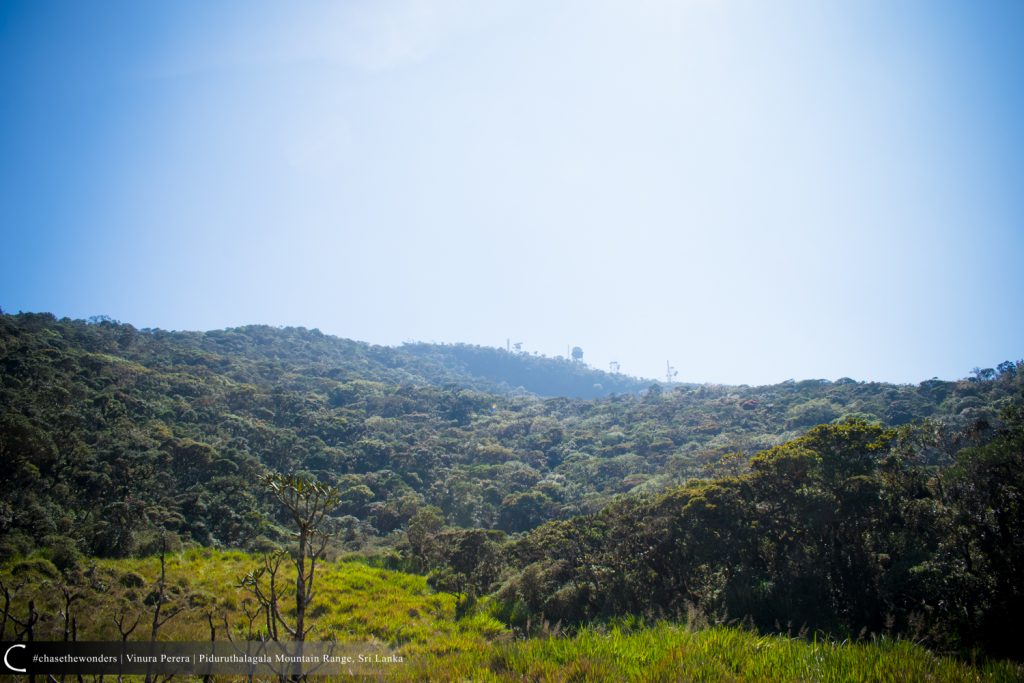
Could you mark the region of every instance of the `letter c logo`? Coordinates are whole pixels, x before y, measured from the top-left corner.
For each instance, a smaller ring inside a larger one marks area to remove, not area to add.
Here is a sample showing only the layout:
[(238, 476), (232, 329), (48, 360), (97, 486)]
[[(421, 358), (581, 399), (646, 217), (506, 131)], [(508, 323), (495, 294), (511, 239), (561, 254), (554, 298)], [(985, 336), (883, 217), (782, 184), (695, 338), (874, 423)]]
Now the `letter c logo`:
[(4, 655), (3, 660), (5, 666), (12, 671), (22, 673), (26, 673), (28, 669), (20, 669), (15, 667), (8, 661), (8, 657), (11, 651), (16, 648), (26, 648), (26, 644), (16, 644), (11, 646), (10, 646)]

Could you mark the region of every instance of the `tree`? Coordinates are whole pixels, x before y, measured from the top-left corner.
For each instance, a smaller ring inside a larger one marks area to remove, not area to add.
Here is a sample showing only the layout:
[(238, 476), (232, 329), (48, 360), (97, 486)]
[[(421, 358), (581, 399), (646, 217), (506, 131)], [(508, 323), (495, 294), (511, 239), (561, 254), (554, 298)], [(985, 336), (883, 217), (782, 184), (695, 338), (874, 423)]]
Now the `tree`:
[[(160, 573), (154, 588), (146, 599), (146, 603), (152, 605), (152, 618), (150, 632), (150, 643), (156, 643), (160, 628), (166, 623), (187, 609), (188, 603), (168, 590), (166, 576), (166, 561), (167, 545), (166, 536), (161, 540)], [(148, 666), (145, 676), (146, 683), (151, 683), (159, 678), (152, 675), (151, 671)], [(123, 615), (122, 622), (118, 624), (119, 630), (123, 627)], [(122, 639), (127, 639), (122, 629)], [(171, 676), (166, 676), (164, 682), (168, 681)], [(134, 624), (128, 632), (129, 633), (135, 628)]]
[(445, 520), (442, 511), (435, 506), (426, 506), (421, 508), (412, 516), (407, 526), (407, 540), (409, 544), (411, 555), (418, 569), (422, 571), (430, 568), (434, 564), (438, 549), (435, 539), (443, 528)]
[(463, 594), (467, 599), (487, 593), (498, 576), (500, 568), (500, 559), (499, 542), (503, 535), (499, 532), (489, 531), (481, 529), (450, 529), (439, 533), (436, 537), (441, 548), (442, 558), (442, 565), (428, 576), (428, 582), (436, 589), (454, 593), (461, 604)]
[[(276, 585), (277, 565), (271, 561), (265, 562), (265, 566), (243, 577), (240, 583), (252, 593), (268, 611), (268, 635), (276, 639), (278, 624), (297, 641), (304, 641), (311, 628), (306, 622), (307, 609), (313, 600), (317, 563), (323, 556), (330, 535), (327, 528), (328, 514), (339, 505), (340, 497), (338, 490), (312, 479), (297, 475), (284, 475), (272, 473), (264, 477), (264, 482), (296, 528), (297, 545), (290, 556), (296, 568), (295, 591), (295, 624), (289, 624), (281, 613), (278, 604), (279, 596)], [(263, 587), (262, 580), (265, 575), (270, 579), (269, 590)]]
[(991, 368), (982, 368), (976, 367), (971, 370), (973, 377), (971, 381), (989, 381), (995, 379), (997, 374), (995, 369)]
[(573, 361), (578, 362), (582, 361), (583, 355), (583, 350), (578, 346), (574, 346), (572, 349), (571, 354)]
[(509, 494), (502, 500), (498, 524), (501, 529), (512, 533), (528, 530), (537, 526), (551, 516), (552, 500), (542, 492), (532, 490), (530, 491)]
[(1020, 650), (1015, 625), (1024, 604), (1024, 485), (1024, 404), (1017, 403), (1005, 407), (1001, 415), (1004, 425), (995, 439), (983, 446), (964, 449), (958, 454), (956, 463), (942, 474), (942, 493), (951, 515), (949, 529), (943, 540), (935, 570), (948, 587), (943, 603), (952, 607), (945, 616), (962, 635), (964, 646), (982, 645), (985, 650), (998, 656), (1013, 657)]

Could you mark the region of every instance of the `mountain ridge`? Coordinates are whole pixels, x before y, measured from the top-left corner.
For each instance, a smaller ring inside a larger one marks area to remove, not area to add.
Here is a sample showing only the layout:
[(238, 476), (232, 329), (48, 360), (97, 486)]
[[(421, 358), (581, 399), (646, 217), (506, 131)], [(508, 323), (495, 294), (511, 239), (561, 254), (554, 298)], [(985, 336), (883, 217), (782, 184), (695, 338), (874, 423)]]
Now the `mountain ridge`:
[(253, 547), (274, 530), (260, 519), (266, 508), (257, 484), (260, 471), (306, 471), (350, 492), (339, 512), (349, 517), (351, 545), (382, 542), (425, 506), (436, 506), (451, 524), (519, 532), (546, 521), (599, 510), (617, 496), (653, 493), (687, 482), (743, 470), (754, 453), (783, 444), (817, 424), (859, 419), (895, 427), (916, 424), (936, 443), (925, 451), (928, 461), (948, 462), (964, 434), (989, 434), (999, 423), (999, 412), (1020, 391), (1022, 375), (1012, 363), (991, 378), (954, 381), (929, 380), (917, 386), (811, 380), (758, 387), (652, 384), (637, 391), (587, 399), (485, 391), (496, 383), (447, 365), (463, 353), (466, 364), (505, 359), (530, 370), (555, 369), (563, 381), (597, 376), (573, 363), (507, 356), (507, 352), (469, 347), (420, 347), (411, 352), (330, 337), (314, 330), (253, 326), (204, 333), (143, 330), (105, 319), (89, 323), (40, 314), (0, 315), (0, 448), (16, 485), (0, 501), (0, 528), (23, 549), (55, 534), (96, 555), (121, 555), (135, 552), (162, 529), (201, 544)]

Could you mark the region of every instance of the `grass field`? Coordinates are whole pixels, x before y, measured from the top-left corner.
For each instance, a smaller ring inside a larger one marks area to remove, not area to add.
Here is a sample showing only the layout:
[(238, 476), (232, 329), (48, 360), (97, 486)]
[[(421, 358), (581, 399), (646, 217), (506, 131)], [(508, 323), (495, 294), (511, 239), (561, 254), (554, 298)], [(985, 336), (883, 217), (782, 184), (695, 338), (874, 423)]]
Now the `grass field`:
[[(486, 604), (457, 619), (455, 597), (431, 591), (423, 577), (371, 567), (355, 561), (326, 564), (317, 578), (317, 596), (309, 612), (316, 626), (311, 638), (362, 644), (401, 655), (404, 662), (381, 670), (380, 679), (405, 681), (1024, 681), (1024, 667), (1006, 662), (989, 662), (976, 666), (934, 654), (907, 641), (882, 640), (854, 643), (810, 642), (803, 639), (759, 635), (739, 628), (715, 627), (692, 630), (683, 625), (664, 623), (645, 626), (626, 621), (617, 626), (584, 628), (571, 635), (518, 639), (488, 612)], [(211, 617), (219, 639), (225, 638), (225, 618), (235, 639), (244, 638), (255, 603), (238, 585), (239, 578), (258, 566), (258, 558), (244, 553), (194, 549), (167, 557), (167, 584), (177, 604), (188, 607), (160, 629), (160, 640), (209, 640)], [(126, 560), (87, 560), (81, 565), (79, 583), (71, 589), (81, 595), (72, 604), (80, 640), (117, 640), (121, 637), (114, 621), (124, 614), (123, 624), (141, 618), (130, 639), (147, 639), (151, 609), (144, 604), (160, 571), (158, 558)], [(6, 564), (0, 574), (6, 587), (21, 586), (15, 596), (15, 612), (20, 614), (31, 597), (41, 617), (36, 629), (36, 640), (61, 640), (64, 626), (62, 578), (53, 565), (39, 557)], [(266, 624), (259, 615), (253, 627)]]
[(616, 628), (606, 630), (586, 629), (569, 638), (547, 638), (496, 644), (482, 652), (465, 652), (450, 658), (416, 661), (401, 673), (401, 680), (542, 681), (912, 681), (1018, 681), (1024, 676), (1021, 668), (1000, 662), (979, 668), (935, 655), (908, 642), (885, 641), (857, 644), (815, 643), (775, 636), (761, 636), (735, 628), (715, 627), (692, 632), (678, 625), (660, 624), (628, 633)]

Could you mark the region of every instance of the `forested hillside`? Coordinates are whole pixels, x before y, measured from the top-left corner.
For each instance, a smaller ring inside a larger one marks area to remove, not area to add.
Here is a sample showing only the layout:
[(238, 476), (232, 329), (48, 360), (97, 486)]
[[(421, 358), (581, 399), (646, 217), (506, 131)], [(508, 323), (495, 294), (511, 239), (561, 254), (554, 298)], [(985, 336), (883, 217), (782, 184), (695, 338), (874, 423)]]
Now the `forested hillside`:
[(652, 383), (619, 373), (609, 373), (591, 368), (581, 362), (562, 358), (552, 358), (486, 347), (461, 344), (447, 345), (417, 343), (404, 345), (395, 352), (409, 368), (435, 384), (443, 380), (457, 383), (465, 387), (500, 393), (529, 393), (544, 397), (598, 398), (618, 394), (638, 393), (648, 388)]
[[(618, 395), (594, 401), (481, 392), (453, 381), (478, 375), (444, 364), (445, 358), (508, 353), (460, 348), (419, 348), (414, 355), (325, 336), (313, 330), (254, 327), (207, 333), (144, 332), (119, 323), (58, 320), (42, 313), (0, 317), (0, 452), (13, 485), (4, 488), (0, 523), (5, 545), (24, 549), (53, 535), (67, 536), (85, 553), (120, 556), (143, 550), (158, 531), (171, 530), (184, 541), (249, 548), (275, 536), (257, 481), (261, 470), (307, 471), (346, 491), (339, 514), (345, 518), (351, 548), (399, 531), (422, 506), (436, 505), (450, 524), (518, 532), (547, 520), (600, 510), (616, 495), (657, 492), (691, 479), (745, 471), (749, 455), (792, 439), (814, 425), (852, 416), (894, 426), (928, 418), (915, 437), (930, 444), (922, 453), (931, 462), (947, 461), (968, 432), (978, 439), (998, 424), (998, 411), (1021, 386), (1015, 363), (961, 382), (928, 381), (916, 386), (810, 381), (762, 387), (653, 386), (641, 395)], [(546, 367), (557, 378), (563, 364), (531, 358), (535, 373)]]
[(513, 570), (499, 590), (512, 622), (543, 616), (573, 623), (622, 614), (678, 616), (694, 613), (720, 619), (737, 618), (763, 631), (815, 631), (852, 637), (882, 633), (903, 634), (942, 650), (978, 650), (1007, 657), (1021, 657), (1014, 624), (1024, 605), (1024, 407), (1019, 404), (1004, 411), (1005, 426), (986, 445), (961, 448), (950, 466), (937, 468), (926, 465), (928, 447), (902, 431), (854, 420), (812, 428), (806, 435), (754, 456), (747, 474), (697, 482), (640, 500), (619, 500), (595, 515), (546, 524), (510, 544), (508, 555)]
[(1007, 362), (957, 382), (930, 380), (915, 386), (815, 380), (760, 387), (653, 385), (641, 392), (594, 399), (544, 398), (516, 390), (498, 391), (496, 377), (530, 377), (531, 386), (556, 386), (571, 374), (594, 379), (581, 365), (466, 347), (381, 348), (329, 337), (312, 330), (253, 327), (206, 333), (145, 332), (116, 322), (57, 320), (43, 313), (0, 316), (0, 458), (6, 473), (0, 500), (0, 554), (10, 558), (40, 550), (59, 567), (76, 567), (83, 556), (128, 557), (191, 544), (262, 551), (287, 542), (286, 522), (262, 480), (268, 470), (314, 478), (337, 490), (335, 551), (388, 552), (403, 566), (429, 573), (431, 585), (469, 599), (493, 593), (497, 615), (525, 633), (547, 621), (574, 624), (627, 615), (742, 619), (764, 631), (815, 628), (830, 634), (891, 633), (912, 635), (944, 649), (1014, 655), (1005, 625), (1021, 604), (1022, 552), (1021, 363)]
[(276, 383), (288, 374), (339, 380), (358, 379), (394, 385), (410, 384), (442, 387), (448, 385), (490, 392), (592, 398), (618, 393), (638, 393), (651, 384), (623, 374), (613, 374), (590, 368), (583, 363), (491, 348), (459, 344), (451, 345), (408, 343), (400, 347), (379, 346), (323, 334), (317, 329), (268, 327), (256, 325), (208, 332), (172, 332), (161, 330), (142, 330), (101, 317), (89, 321), (56, 321), (48, 314), (21, 314), (18, 326), (29, 330), (51, 327), (71, 345), (81, 345), (84, 350), (113, 354), (158, 370), (175, 365), (206, 368), (245, 383)]

